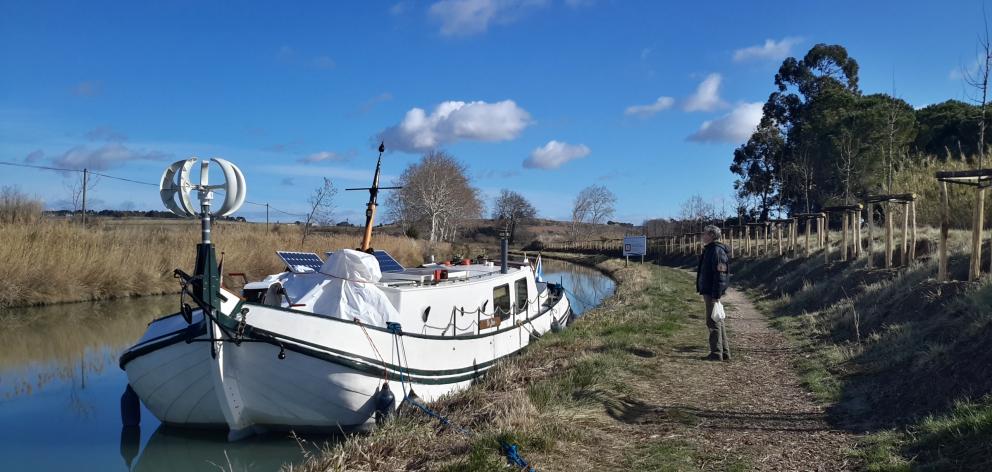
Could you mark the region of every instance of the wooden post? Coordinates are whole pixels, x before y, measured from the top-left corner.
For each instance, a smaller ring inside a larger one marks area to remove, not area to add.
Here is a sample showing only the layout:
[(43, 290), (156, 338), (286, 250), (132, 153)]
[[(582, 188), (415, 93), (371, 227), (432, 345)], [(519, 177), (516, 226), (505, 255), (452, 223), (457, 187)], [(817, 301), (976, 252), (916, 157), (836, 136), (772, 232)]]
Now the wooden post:
[(885, 218), (886, 228), (885, 235), (886, 239), (885, 244), (885, 268), (891, 268), (893, 261), (893, 225), (892, 206), (891, 202), (886, 202), (885, 207)]
[(823, 242), (822, 244), (825, 262), (829, 263), (830, 259), (829, 252), (830, 254), (829, 233), (829, 213), (823, 213), (823, 216), (819, 219), (822, 220), (822, 225), (818, 223), (818, 234), (822, 228), (822, 234), (821, 239)]
[(915, 200), (911, 200), (908, 205), (909, 205), (911, 232), (911, 238), (909, 255), (911, 265), (916, 258), (917, 234), (916, 214), (915, 207)]
[[(810, 228), (811, 218), (804, 218), (805, 227), (804, 225), (805, 249), (805, 255), (808, 257), (810, 254)], [(817, 227), (819, 224), (817, 219), (817, 221)]]
[(749, 226), (744, 225), (743, 228), (744, 255), (747, 257), (751, 256), (750, 255), (750, 231)]
[(82, 182), (82, 191), (81, 204), (82, 214), (81, 221), (84, 228), (86, 224), (86, 215), (87, 211), (86, 207), (87, 199), (88, 175), (88, 169), (84, 167), (83, 171)]
[(973, 221), (973, 232), (972, 251), (969, 272), (969, 281), (973, 281), (978, 279), (980, 275), (981, 258), (982, 258), (981, 248), (984, 219), (984, 200), (985, 188), (980, 186), (976, 188), (976, 197)]
[(861, 210), (856, 209), (851, 211), (852, 224), (854, 225), (855, 243), (855, 259), (860, 258), (862, 254), (862, 244), (861, 221)]
[(734, 228), (730, 226), (729, 230), (730, 242), (730, 257), (733, 258), (734, 256)]
[(949, 201), (946, 181), (940, 180), (941, 202), (941, 227), (939, 247), (938, 281), (943, 282), (948, 280), (948, 254), (947, 247), (949, 228)]
[(868, 233), (867, 244), (867, 268), (873, 268), (873, 210), (874, 204), (869, 202), (866, 205), (866, 210), (865, 217), (867, 224)]
[(909, 218), (908, 203), (904, 203), (902, 206), (903, 214), (903, 225), (902, 236), (903, 240), (902, 245), (901, 263), (903, 267), (908, 266), (910, 261), (909, 256)]
[(781, 257), (783, 254), (783, 228), (781, 223), (777, 223), (775, 227), (778, 241), (778, 255)]
[(842, 220), (842, 236), (841, 240), (842, 244), (841, 257), (841, 261), (848, 261), (848, 253), (849, 243), (848, 232), (849, 226), (848, 222), (849, 216), (849, 212), (845, 210), (841, 212)]
[(822, 245), (825, 249), (825, 250), (829, 251), (830, 247), (829, 221), (829, 213), (824, 212), (822, 218), (822, 227), (823, 231), (821, 237)]
[(769, 253), (770, 243), (770, 239), (771, 233), (769, 223), (766, 222), (763, 226), (764, 244), (764, 255), (767, 257)]

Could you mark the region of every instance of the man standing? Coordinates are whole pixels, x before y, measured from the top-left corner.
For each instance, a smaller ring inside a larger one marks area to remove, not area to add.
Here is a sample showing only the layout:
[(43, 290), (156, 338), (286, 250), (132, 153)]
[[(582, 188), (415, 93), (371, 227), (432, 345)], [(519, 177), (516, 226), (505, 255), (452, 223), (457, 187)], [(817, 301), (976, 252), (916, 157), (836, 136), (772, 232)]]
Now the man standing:
[(697, 292), (703, 296), (706, 309), (706, 324), (709, 330), (709, 342), (710, 354), (703, 359), (714, 361), (730, 361), (730, 353), (723, 320), (712, 320), (714, 306), (725, 292), (729, 282), (729, 263), (728, 248), (719, 241), (721, 237), (720, 227), (709, 225), (704, 228), (701, 238), (704, 248), (698, 264), (696, 284)]

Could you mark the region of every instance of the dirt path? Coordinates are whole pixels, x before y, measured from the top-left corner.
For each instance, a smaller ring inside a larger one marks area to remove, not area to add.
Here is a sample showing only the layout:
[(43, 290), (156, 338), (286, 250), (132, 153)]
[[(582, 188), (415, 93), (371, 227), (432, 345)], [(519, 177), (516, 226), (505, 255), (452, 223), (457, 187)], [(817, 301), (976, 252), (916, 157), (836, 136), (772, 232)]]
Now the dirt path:
[(701, 314), (690, 314), (691, 321), (699, 324), (680, 331), (673, 340), (671, 353), (657, 355), (657, 377), (650, 382), (654, 396), (637, 395), (651, 401), (637, 405), (629, 405), (618, 413), (631, 422), (647, 426), (645, 433), (680, 440), (706, 452), (714, 461), (714, 468), (735, 468), (727, 465), (738, 459), (758, 470), (777, 471), (825, 471), (856, 470), (858, 466), (848, 455), (858, 436), (831, 428), (824, 419), (824, 410), (802, 386), (792, 364), (799, 353), (782, 333), (770, 326), (768, 321), (741, 292), (731, 289), (725, 297), (733, 358), (731, 362), (713, 362), (699, 359), (707, 354), (705, 324)]

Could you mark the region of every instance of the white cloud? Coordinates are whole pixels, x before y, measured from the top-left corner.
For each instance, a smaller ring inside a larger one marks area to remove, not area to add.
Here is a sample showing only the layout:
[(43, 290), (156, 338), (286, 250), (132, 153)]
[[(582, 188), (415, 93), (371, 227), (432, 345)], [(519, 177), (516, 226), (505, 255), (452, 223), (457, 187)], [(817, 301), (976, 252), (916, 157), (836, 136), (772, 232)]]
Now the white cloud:
[(127, 140), (127, 136), (124, 134), (106, 125), (101, 125), (85, 133), (85, 137), (90, 141), (122, 142)]
[(328, 151), (322, 151), (313, 153), (299, 160), (299, 162), (307, 164), (317, 163), (321, 162), (340, 161), (345, 160), (344, 156), (334, 152)]
[(748, 139), (756, 128), (762, 117), (763, 103), (758, 102), (752, 103), (741, 103), (728, 113), (716, 119), (703, 122), (699, 130), (687, 138), (689, 141), (702, 142), (717, 142), (740, 143)]
[(389, 9), (389, 13), (393, 15), (401, 15), (407, 12), (411, 7), (410, 2), (406, 0), (402, 0), (392, 5)]
[(91, 97), (99, 95), (102, 93), (102, 83), (99, 81), (85, 81), (79, 83), (72, 88), (72, 93), (77, 96), (87, 97)]
[(447, 101), (440, 103), (429, 115), (424, 109), (414, 108), (408, 111), (400, 123), (384, 130), (380, 134), (380, 140), (384, 141), (388, 149), (410, 152), (418, 152), (437, 148), (442, 145), (462, 140), (491, 141), (502, 141), (514, 139), (532, 122), (530, 114), (510, 99), (490, 104), (483, 101), (466, 102), (458, 101)]
[(778, 41), (768, 39), (762, 44), (735, 50), (733, 54), (733, 62), (743, 62), (751, 60), (780, 60), (786, 58), (791, 52), (792, 47), (801, 42), (803, 38), (795, 37), (786, 37)]
[(311, 65), (315, 68), (324, 70), (333, 69), (336, 65), (334, 60), (328, 56), (324, 55), (321, 55), (316, 57), (311, 61)]
[[(367, 183), (372, 181), (373, 175), (373, 169), (356, 169), (332, 166), (324, 166), (302, 165), (292, 164), (294, 165), (263, 165), (256, 168), (260, 171), (282, 176), (312, 178), (321, 176), (339, 180), (363, 182)], [(380, 177), (383, 182), (395, 181), (398, 177), (394, 175), (383, 174)]]
[(513, 21), (527, 9), (547, 6), (549, 2), (545, 0), (441, 0), (430, 6), (429, 14), (441, 23), (441, 34), (448, 36), (466, 36), (485, 32), (491, 24), (496, 22), (505, 23)]
[(675, 101), (672, 97), (662, 96), (652, 103), (645, 105), (633, 105), (626, 108), (624, 114), (628, 116), (633, 116), (646, 117), (651, 116), (659, 112), (672, 107)]
[(61, 156), (52, 160), (53, 164), (59, 167), (75, 169), (105, 170), (130, 161), (141, 160), (165, 160), (173, 155), (159, 151), (133, 150), (119, 143), (111, 143), (92, 150), (84, 146), (77, 146), (70, 149)]
[(24, 162), (36, 162), (40, 160), (44, 157), (44, 151), (40, 149), (31, 152), (24, 157)]
[(587, 146), (580, 144), (574, 145), (554, 140), (552, 140), (543, 146), (533, 150), (529, 158), (524, 161), (523, 166), (527, 168), (550, 169), (556, 169), (570, 161), (588, 156), (591, 151)]
[(964, 80), (970, 77), (976, 77), (984, 64), (984, 59), (980, 54), (974, 61), (969, 64), (960, 66), (953, 69), (949, 72), (948, 78), (952, 80)]
[(719, 97), (719, 89), (722, 79), (721, 75), (717, 73), (711, 73), (699, 85), (696, 91), (686, 99), (683, 105), (683, 109), (688, 112), (699, 111), (710, 111), (727, 106)]

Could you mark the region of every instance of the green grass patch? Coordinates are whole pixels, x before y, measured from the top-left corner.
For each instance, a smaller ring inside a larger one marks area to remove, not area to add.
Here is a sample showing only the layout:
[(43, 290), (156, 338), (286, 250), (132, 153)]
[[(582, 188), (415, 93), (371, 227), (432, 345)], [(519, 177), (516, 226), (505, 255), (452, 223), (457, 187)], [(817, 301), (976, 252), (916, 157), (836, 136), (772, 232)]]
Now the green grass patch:
[(754, 465), (744, 458), (722, 458), (712, 454), (701, 452), (688, 442), (668, 438), (649, 443), (634, 450), (626, 456), (625, 470), (638, 470), (668, 472), (697, 471), (705, 465), (705, 470), (710, 471), (741, 472), (754, 470)]

